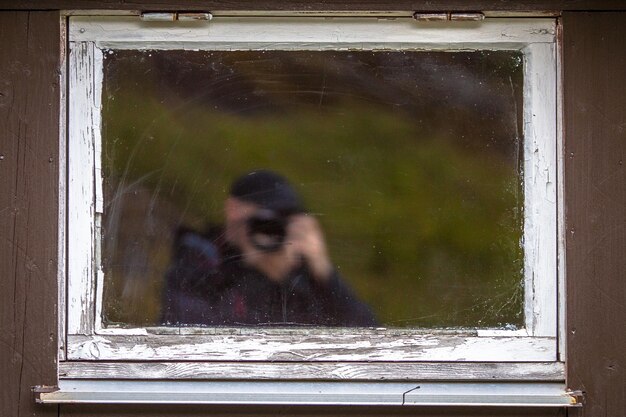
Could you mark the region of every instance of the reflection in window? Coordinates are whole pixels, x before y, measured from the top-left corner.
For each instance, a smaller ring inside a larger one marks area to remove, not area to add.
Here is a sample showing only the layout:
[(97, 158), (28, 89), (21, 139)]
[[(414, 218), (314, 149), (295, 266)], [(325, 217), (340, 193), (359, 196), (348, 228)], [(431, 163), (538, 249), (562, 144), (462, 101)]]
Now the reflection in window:
[[(180, 259), (180, 243), (214, 242), (223, 236), (224, 208), (234, 180), (254, 169), (267, 169), (286, 177), (322, 230), (332, 264), (356, 301), (370, 311), (380, 325), (392, 327), (518, 327), (523, 325), (523, 252), (521, 246), (523, 211), (521, 159), (522, 132), (523, 56), (517, 51), (437, 52), (270, 51), (236, 52), (176, 51), (108, 51), (104, 53), (103, 154), (105, 213), (103, 221), (104, 324), (153, 325), (160, 324), (172, 269)], [(191, 309), (213, 290), (202, 284), (195, 297), (183, 301)]]

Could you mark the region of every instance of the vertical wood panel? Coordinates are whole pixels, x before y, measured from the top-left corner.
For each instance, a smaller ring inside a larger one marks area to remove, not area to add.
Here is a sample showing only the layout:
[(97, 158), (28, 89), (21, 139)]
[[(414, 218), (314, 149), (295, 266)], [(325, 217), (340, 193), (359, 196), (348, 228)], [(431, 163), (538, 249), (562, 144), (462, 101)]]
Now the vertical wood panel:
[(67, 249), (72, 256), (67, 259), (68, 281), (75, 283), (68, 288), (67, 325), (68, 334), (91, 334), (94, 330), (94, 317), (89, 308), (93, 303), (95, 289), (94, 270), (96, 224), (95, 223), (96, 209), (95, 200), (98, 181), (94, 181), (94, 166), (100, 166), (96, 161), (101, 156), (94, 151), (100, 146), (100, 102), (102, 54), (91, 42), (72, 46), (69, 56), (69, 84), (71, 100), (68, 104), (69, 113), (68, 132), (72, 142), (68, 147), (68, 223), (67, 234), (72, 238), (68, 240)]
[(0, 19), (0, 388), (0, 416), (58, 415), (56, 407), (41, 407), (34, 404), (30, 386), (41, 384), (56, 384), (57, 328), (56, 308), (57, 300), (58, 133), (59, 107), (58, 67), (59, 63), (59, 14), (55, 12), (0, 12)]
[(288, 10), (297, 11), (320, 10), (360, 10), (369, 11), (392, 10), (409, 11), (413, 10), (428, 11), (474, 11), (478, 10), (527, 11), (590, 10), (624, 10), (626, 6), (623, 0), (460, 0), (358, 0), (330, 0), (318, 1), (296, 0), (265, 0), (261, 1), (251, 0), (3, 0), (0, 4), (0, 9), (77, 9), (162, 10), (252, 10), (256, 11), (271, 10)]
[(556, 306), (557, 297), (556, 288), (557, 263), (554, 256), (544, 256), (548, 253), (556, 254), (557, 243), (556, 224), (556, 117), (556, 60), (555, 47), (551, 44), (536, 44), (525, 47), (524, 96), (524, 229), (525, 320), (527, 329), (535, 336), (556, 336), (557, 327)]
[(587, 406), (571, 415), (592, 416), (625, 415), (623, 402), (626, 397), (626, 106), (626, 13), (565, 13), (563, 19), (564, 51), (565, 171), (565, 183), (567, 271), (567, 382), (569, 387), (586, 391)]

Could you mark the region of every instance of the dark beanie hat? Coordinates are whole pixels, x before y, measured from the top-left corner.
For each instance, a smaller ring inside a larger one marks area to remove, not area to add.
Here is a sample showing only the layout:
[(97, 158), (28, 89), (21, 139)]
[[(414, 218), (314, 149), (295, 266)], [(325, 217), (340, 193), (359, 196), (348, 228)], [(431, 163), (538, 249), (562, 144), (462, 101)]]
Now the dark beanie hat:
[(302, 203), (298, 195), (286, 178), (274, 172), (267, 170), (254, 170), (237, 178), (233, 183), (230, 190), (230, 195), (244, 201), (256, 204), (264, 208), (277, 211), (286, 214), (291, 214), (304, 212)]

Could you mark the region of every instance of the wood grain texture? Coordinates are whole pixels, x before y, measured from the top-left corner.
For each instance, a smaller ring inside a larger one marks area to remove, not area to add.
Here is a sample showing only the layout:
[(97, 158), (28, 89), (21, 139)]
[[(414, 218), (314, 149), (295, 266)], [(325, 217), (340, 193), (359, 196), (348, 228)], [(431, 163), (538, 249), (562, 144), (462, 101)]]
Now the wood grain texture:
[(474, 1), (456, 0), (329, 0), (312, 2), (304, 0), (273, 0), (260, 2), (253, 0), (93, 0), (5, 0), (0, 4), (0, 8), (15, 9), (92, 9), (147, 10), (276, 10), (390, 10), (451, 11), (502, 10), (519, 11), (540, 10), (626, 10), (626, 3), (621, 0), (516, 0), (480, 0)]
[[(351, 48), (358, 50), (381, 49), (403, 50), (410, 49), (448, 50), (453, 49), (478, 49), (501, 50), (520, 49), (535, 43), (554, 43), (555, 25), (553, 18), (526, 19), (487, 19), (481, 22), (462, 22), (419, 24), (409, 17), (390, 19), (377, 19), (365, 17), (347, 17), (332, 19), (321, 17), (218, 17), (210, 22), (191, 26), (173, 22), (156, 25), (147, 24), (137, 16), (71, 16), (69, 34), (70, 42), (95, 42), (97, 47), (103, 49), (165, 49), (246, 50), (333, 50)], [(540, 65), (529, 69), (532, 73), (550, 65), (539, 55), (536, 60)], [(87, 71), (77, 61), (76, 68), (86, 75)]]
[(563, 43), (565, 135), (565, 190), (567, 245), (567, 377), (568, 387), (586, 391), (586, 405), (581, 411), (571, 414), (585, 416), (610, 416), (625, 415), (623, 402), (626, 396), (626, 138), (626, 13), (566, 13), (563, 18)]
[(59, 99), (58, 71), (59, 65), (59, 12), (0, 12), (0, 287), (0, 411), (0, 416), (57, 415), (56, 408), (35, 407), (30, 386), (42, 384), (56, 384), (57, 330), (57, 255)]
[(334, 362), (289, 364), (285, 363), (196, 362), (60, 362), (59, 369), (61, 379), (90, 379), (105, 378), (136, 379), (138, 375), (145, 379), (183, 379), (187, 380), (202, 379), (239, 380), (245, 379), (266, 380), (326, 380), (339, 381), (343, 380), (376, 381), (446, 381), (452, 378), (456, 381), (564, 381), (564, 364), (559, 362), (537, 363), (479, 363), (475, 362), (417, 363), (338, 363)]
[(69, 60), (75, 70), (70, 70), (68, 76), (69, 91), (72, 91), (68, 105), (68, 126), (69, 140), (67, 161), (68, 169), (68, 203), (67, 212), (68, 218), (67, 231), (68, 235), (67, 250), (70, 255), (67, 260), (67, 274), (68, 282), (76, 282), (76, 285), (70, 285), (67, 292), (67, 333), (90, 334), (94, 328), (94, 317), (93, 310), (83, 308), (84, 305), (92, 303), (95, 298), (95, 275), (98, 270), (94, 263), (95, 249), (92, 242), (96, 242), (95, 203), (95, 191), (98, 178), (94, 169), (95, 161), (100, 155), (95, 156), (95, 144), (100, 144), (100, 127), (101, 79), (97, 74), (101, 74), (101, 66), (100, 62), (94, 64), (95, 55), (93, 45), (87, 43), (71, 50)]
[(293, 334), (271, 335), (260, 331), (256, 334), (203, 336), (163, 335), (98, 335), (92, 336), (68, 335), (67, 357), (71, 360), (95, 361), (138, 360), (167, 361), (264, 361), (275, 362), (320, 362), (335, 361), (358, 362), (461, 361), (497, 362), (543, 362), (556, 360), (556, 339), (549, 337), (476, 337), (461, 335), (441, 337), (436, 334), (398, 336), (354, 331), (352, 335), (313, 334), (309, 335), (297, 335)]

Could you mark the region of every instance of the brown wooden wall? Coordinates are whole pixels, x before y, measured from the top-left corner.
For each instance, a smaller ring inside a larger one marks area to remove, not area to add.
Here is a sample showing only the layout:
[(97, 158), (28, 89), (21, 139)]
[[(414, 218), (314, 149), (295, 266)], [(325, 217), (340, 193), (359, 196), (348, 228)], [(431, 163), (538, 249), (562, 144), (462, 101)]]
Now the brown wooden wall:
[(0, 12), (0, 417), (33, 415), (56, 415), (56, 408), (34, 408), (31, 385), (56, 383), (57, 328), (57, 258), (59, 94), (58, 72), (59, 64), (59, 18), (57, 12)]
[[(566, 220), (567, 234), (567, 381), (570, 387), (586, 391), (587, 403), (582, 410), (479, 408), (413, 408), (249, 407), (47, 406), (35, 406), (30, 386), (56, 383), (57, 270), (58, 124), (59, 100), (58, 69), (60, 64), (59, 13), (55, 11), (31, 11), (27, 9), (91, 8), (156, 9), (168, 7), (199, 8), (194, 2), (88, 0), (38, 1), (3, 0), (0, 7), (0, 45), (0, 417), (61, 415), (66, 416), (263, 415), (320, 415), (555, 416), (626, 416), (626, 375), (626, 168), (626, 12), (584, 12), (593, 9), (626, 9), (625, 1), (496, 1), (389, 1), (317, 3), (271, 2), (275, 8), (327, 9), (466, 10), (508, 9), (521, 10), (579, 10), (563, 13), (563, 38)], [(249, 2), (201, 2), (204, 6), (219, 5), (221, 9), (251, 7)]]
[(596, 416), (625, 416), (626, 412), (623, 402), (626, 398), (626, 112), (626, 13), (565, 13), (563, 18), (564, 26), (564, 50), (565, 178), (567, 237), (566, 257), (567, 267), (567, 331), (568, 343), (567, 380), (569, 385), (586, 391), (588, 403), (583, 412), (575, 415)]

